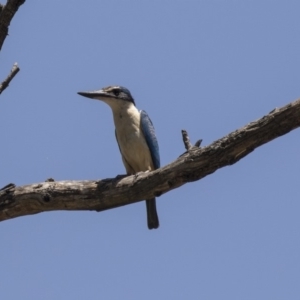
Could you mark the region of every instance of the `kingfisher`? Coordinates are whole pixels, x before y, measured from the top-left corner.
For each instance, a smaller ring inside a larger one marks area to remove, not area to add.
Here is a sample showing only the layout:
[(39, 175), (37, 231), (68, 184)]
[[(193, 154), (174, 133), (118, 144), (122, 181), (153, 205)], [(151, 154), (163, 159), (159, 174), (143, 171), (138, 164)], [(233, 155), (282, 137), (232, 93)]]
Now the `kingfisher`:
[[(160, 168), (160, 163), (159, 148), (153, 124), (147, 113), (145, 111), (137, 109), (133, 98), (130, 92), (127, 88), (120, 86), (109, 86), (98, 90), (82, 92), (78, 92), (79, 95), (93, 99), (100, 100), (109, 105), (112, 111), (115, 127), (115, 135), (126, 171), (127, 175), (132, 175), (141, 172), (151, 171)], [(155, 198), (146, 200), (147, 218), (148, 229), (157, 229), (159, 226), (159, 221), (156, 208), (156, 202)]]

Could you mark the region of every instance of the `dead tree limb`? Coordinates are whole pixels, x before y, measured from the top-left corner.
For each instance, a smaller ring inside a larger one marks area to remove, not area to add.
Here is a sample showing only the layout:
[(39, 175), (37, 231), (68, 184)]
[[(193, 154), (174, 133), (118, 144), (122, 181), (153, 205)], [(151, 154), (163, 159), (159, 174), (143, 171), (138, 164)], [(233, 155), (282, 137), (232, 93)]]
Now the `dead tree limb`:
[(0, 85), (0, 95), (9, 85), (9, 84), (11, 81), (19, 71), (20, 70), (16, 62), (13, 66), (13, 67), (10, 73), (7, 77)]
[(11, 183), (0, 190), (0, 221), (7, 220), (15, 217), (56, 210), (91, 210), (100, 211), (129, 204), (159, 196), (186, 183), (198, 180), (214, 172), (218, 169), (235, 163), (250, 153), (256, 148), (274, 139), (283, 135), (300, 126), (300, 99), (281, 108), (276, 108), (267, 115), (258, 120), (252, 122), (205, 147), (199, 149), (199, 141), (192, 147), (186, 132), (182, 134), (187, 151), (173, 162), (155, 171), (131, 176), (120, 176), (110, 179), (87, 181), (64, 181), (56, 182), (51, 178), (45, 182), (24, 186), (16, 187)]
[(25, 1), (26, 0), (8, 0), (5, 6), (1, 5), (0, 14), (0, 50), (1, 50), (5, 39), (8, 34), (8, 29), (11, 21), (15, 14), (19, 8)]

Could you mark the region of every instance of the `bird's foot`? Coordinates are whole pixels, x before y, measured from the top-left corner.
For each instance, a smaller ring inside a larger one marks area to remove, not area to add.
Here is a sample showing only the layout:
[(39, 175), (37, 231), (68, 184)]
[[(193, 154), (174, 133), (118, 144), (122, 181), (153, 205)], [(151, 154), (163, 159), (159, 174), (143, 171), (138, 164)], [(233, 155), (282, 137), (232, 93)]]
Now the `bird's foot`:
[(146, 171), (142, 171), (135, 173), (135, 177), (137, 177), (142, 174), (144, 173), (148, 173), (151, 171), (147, 170)]

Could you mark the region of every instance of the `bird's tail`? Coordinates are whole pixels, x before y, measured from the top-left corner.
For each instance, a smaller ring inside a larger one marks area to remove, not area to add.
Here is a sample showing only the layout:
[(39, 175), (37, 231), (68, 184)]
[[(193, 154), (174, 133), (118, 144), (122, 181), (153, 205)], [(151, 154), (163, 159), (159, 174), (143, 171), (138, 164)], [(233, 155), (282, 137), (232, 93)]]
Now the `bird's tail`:
[(148, 227), (150, 230), (153, 229), (157, 229), (159, 226), (159, 221), (156, 208), (156, 202), (155, 198), (147, 200), (146, 199), (147, 217)]

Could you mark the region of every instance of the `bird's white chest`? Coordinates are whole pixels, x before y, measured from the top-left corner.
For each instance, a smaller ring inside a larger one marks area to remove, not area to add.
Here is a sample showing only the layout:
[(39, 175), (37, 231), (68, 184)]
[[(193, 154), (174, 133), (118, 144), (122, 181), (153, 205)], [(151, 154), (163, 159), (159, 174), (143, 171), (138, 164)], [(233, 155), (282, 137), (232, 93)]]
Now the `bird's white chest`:
[(114, 113), (114, 121), (116, 129), (116, 134), (125, 167), (128, 173), (135, 173), (140, 171), (144, 171), (153, 169), (152, 158), (147, 144), (142, 131), (140, 121), (140, 112), (133, 106), (132, 108)]

